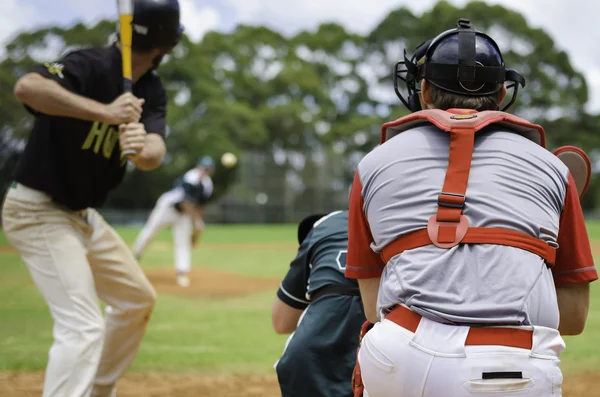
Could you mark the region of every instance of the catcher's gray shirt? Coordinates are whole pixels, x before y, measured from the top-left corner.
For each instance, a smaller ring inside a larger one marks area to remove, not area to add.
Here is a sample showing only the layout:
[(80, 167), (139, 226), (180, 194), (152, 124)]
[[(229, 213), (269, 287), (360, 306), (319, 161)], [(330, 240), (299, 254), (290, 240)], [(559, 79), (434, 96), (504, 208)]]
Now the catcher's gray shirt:
[[(372, 151), (359, 163), (350, 199), (350, 238), (346, 276), (350, 278), (371, 278), (381, 275), (378, 303), (378, 312), (402, 302), (419, 313), (437, 321), (467, 324), (511, 324), (538, 325), (557, 328), (560, 320), (554, 283), (591, 281), (597, 278), (588, 244), (577, 253), (575, 236), (567, 236), (575, 230), (588, 241), (578, 198), (567, 168), (555, 155), (523, 136), (507, 131), (489, 131), (477, 133), (466, 198), (465, 214), (471, 226), (508, 228), (535, 236), (555, 245), (561, 244), (556, 265), (551, 271), (540, 256), (517, 248), (486, 244), (460, 245), (446, 250), (431, 245), (407, 251), (392, 258), (386, 265), (376, 253), (400, 236), (425, 227), (428, 219), (437, 212), (437, 199), (443, 185), (448, 163), (450, 134), (428, 125), (400, 133)], [(563, 230), (563, 218), (569, 233), (559, 233), (559, 222)], [(359, 224), (362, 216), (364, 227)]]

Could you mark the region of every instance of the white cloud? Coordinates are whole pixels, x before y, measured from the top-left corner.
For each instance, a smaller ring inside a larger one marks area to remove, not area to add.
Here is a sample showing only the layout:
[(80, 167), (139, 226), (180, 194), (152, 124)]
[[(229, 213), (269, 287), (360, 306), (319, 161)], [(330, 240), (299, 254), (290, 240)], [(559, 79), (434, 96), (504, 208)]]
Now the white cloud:
[[(379, 23), (390, 10), (404, 6), (418, 14), (431, 8), (436, 0), (380, 0), (374, 1), (354, 0), (305, 0), (300, 2), (285, 0), (181, 0), (182, 21), (190, 38), (195, 41), (200, 40), (206, 32), (237, 22), (252, 24), (265, 24), (287, 34), (292, 34), (303, 29), (313, 29), (321, 23), (330, 21), (342, 24), (351, 32), (366, 33)], [(555, 1), (538, 0), (486, 0), (492, 4), (497, 4), (522, 12), (533, 27), (541, 27), (549, 33), (560, 48), (568, 53), (575, 68), (585, 73), (590, 89), (590, 110), (600, 111), (600, 56), (594, 46), (600, 39), (600, 29), (596, 29), (597, 17), (600, 13), (600, 2), (585, 0)], [(19, 31), (36, 28), (50, 24), (65, 25), (77, 20), (92, 24), (101, 18), (117, 16), (114, 3), (103, 0), (56, 0), (50, 4), (43, 0), (0, 0), (0, 44), (4, 44)], [(459, 6), (466, 4), (468, 0), (448, 0)], [(0, 46), (0, 58), (4, 47)]]
[(2, 0), (0, 3), (0, 57), (3, 55), (4, 47), (10, 39), (12, 39), (15, 34), (27, 27), (33, 27), (40, 16), (35, 7), (30, 5), (25, 5), (17, 0)]
[(585, 74), (589, 89), (589, 97), (588, 110), (600, 111), (600, 81), (598, 77), (600, 73), (600, 58), (594, 44), (600, 42), (600, 32), (597, 28), (597, 17), (600, 13), (600, 2), (581, 0), (562, 1), (528, 0), (491, 0), (490, 3), (497, 4), (519, 11), (525, 16), (530, 25), (543, 28), (554, 40), (557, 46), (568, 53), (572, 64), (579, 71)]
[(313, 28), (326, 20), (343, 24), (350, 30), (363, 33), (367, 32), (373, 27), (375, 22), (384, 16), (386, 12), (399, 4), (398, 0), (377, 0), (377, 7), (373, 7), (373, 2), (366, 2), (362, 0), (348, 0), (344, 1), (336, 0), (315, 0), (293, 1), (271, 0), (226, 0), (236, 11), (239, 22), (250, 23), (264, 23), (285, 33), (293, 33), (300, 29)]
[[(202, 2), (197, 0), (179, 0), (181, 12), (181, 22), (186, 29), (186, 33), (191, 40), (196, 42), (200, 40), (207, 31), (218, 29), (221, 23), (221, 18), (219, 13), (215, 8), (206, 6), (201, 6)], [(107, 7), (105, 0), (86, 0), (81, 2), (78, 10), (76, 10), (79, 19), (84, 21), (89, 24), (92, 24), (103, 18), (116, 18), (116, 5), (113, 7)]]
[[(0, 59), (3, 55), (5, 46), (17, 34), (24, 31), (32, 30), (54, 25), (67, 26), (76, 21), (81, 21), (89, 25), (93, 24), (103, 18), (116, 18), (116, 5), (112, 7), (108, 6), (105, 0), (88, 0), (76, 2), (69, 0), (58, 0), (50, 6), (43, 0), (0, 0)], [(36, 56), (53, 55), (57, 52), (57, 41), (50, 39), (48, 49), (36, 49)], [(68, 8), (68, 13), (62, 12)]]
[(34, 46), (30, 47), (29, 51), (29, 55), (38, 62), (42, 62), (58, 58), (65, 47), (65, 42), (59, 35), (50, 34), (45, 37), (42, 45), (38, 46)]
[[(278, 0), (226, 0), (237, 12), (238, 22), (264, 24), (291, 35), (301, 29), (313, 29), (321, 23), (328, 21), (340, 22), (350, 31), (364, 33), (369, 31), (380, 22), (390, 10), (404, 6), (419, 14), (429, 9), (435, 4), (435, 0), (377, 0), (375, 8), (373, 2), (358, 0), (305, 0), (301, 2)], [(569, 53), (572, 64), (586, 75), (590, 90), (590, 110), (600, 111), (600, 58), (593, 44), (600, 41), (600, 30), (596, 29), (597, 17), (600, 13), (600, 2), (584, 0), (558, 1), (534, 0), (487, 0), (488, 3), (501, 5), (518, 11), (526, 17), (530, 25), (542, 28), (551, 35), (559, 47)], [(466, 5), (467, 0), (450, 0), (454, 5), (461, 6)]]
[(218, 29), (221, 23), (221, 17), (217, 10), (211, 7), (200, 7), (197, 1), (193, 0), (180, 0), (181, 14), (181, 21), (185, 28), (186, 33), (192, 41), (197, 42), (209, 31)]

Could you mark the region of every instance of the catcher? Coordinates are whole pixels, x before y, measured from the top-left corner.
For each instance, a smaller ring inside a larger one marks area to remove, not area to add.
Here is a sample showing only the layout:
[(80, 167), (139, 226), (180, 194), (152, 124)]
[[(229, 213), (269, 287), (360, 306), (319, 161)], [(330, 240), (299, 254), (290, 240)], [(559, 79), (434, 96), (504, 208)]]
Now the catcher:
[(300, 222), (298, 229), (298, 253), (280, 286), (272, 310), (273, 327), (278, 334), (293, 333), (288, 340), (282, 357), (275, 366), (280, 386), (282, 397), (352, 397), (350, 379), (355, 363), (358, 343), (357, 336), (365, 319), (356, 281), (344, 278), (345, 261), (347, 248), (348, 211), (337, 211), (332, 213), (311, 215)]
[[(361, 341), (355, 383), (363, 383), (365, 397), (466, 397), (474, 394), (550, 396), (561, 396), (562, 376), (559, 364), (565, 345), (561, 335), (578, 335), (584, 330), (589, 304), (589, 283), (597, 279), (579, 198), (589, 180), (590, 168), (586, 154), (575, 148), (562, 148), (554, 154), (545, 149), (544, 128), (504, 112), (514, 101), (524, 77), (506, 68), (498, 45), (487, 35), (472, 28), (469, 20), (459, 20), (457, 26), (418, 47), (412, 60), (405, 59), (396, 66), (395, 92), (413, 114), (383, 125), (379, 147), (368, 154), (358, 165), (350, 197), (347, 277), (358, 280), (367, 318), (374, 325)], [(514, 88), (511, 100), (498, 112), (507, 92), (506, 81)], [(407, 84), (409, 96), (407, 101), (398, 88), (399, 79)]]

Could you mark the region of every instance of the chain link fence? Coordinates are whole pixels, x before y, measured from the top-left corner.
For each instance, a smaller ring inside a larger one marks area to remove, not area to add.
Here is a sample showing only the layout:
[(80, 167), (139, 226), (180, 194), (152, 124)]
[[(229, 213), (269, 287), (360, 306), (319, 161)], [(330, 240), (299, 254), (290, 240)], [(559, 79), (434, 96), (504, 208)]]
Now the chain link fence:
[[(235, 180), (231, 184), (226, 194), (209, 204), (205, 211), (205, 222), (213, 223), (296, 223), (305, 216), (319, 212), (324, 213), (347, 208), (349, 191), (356, 163), (346, 155), (338, 154), (332, 149), (319, 147), (309, 153), (285, 151), (276, 151), (274, 155), (260, 152), (246, 152), (239, 161)], [(143, 224), (151, 212), (151, 208), (131, 210), (123, 210), (107, 208), (98, 209), (109, 223), (117, 225), (136, 225)]]

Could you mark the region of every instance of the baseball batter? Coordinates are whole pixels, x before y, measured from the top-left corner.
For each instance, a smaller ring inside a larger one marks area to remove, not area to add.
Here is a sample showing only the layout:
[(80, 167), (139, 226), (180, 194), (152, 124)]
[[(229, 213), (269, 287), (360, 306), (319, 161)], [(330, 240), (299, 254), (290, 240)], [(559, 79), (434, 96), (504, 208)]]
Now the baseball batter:
[(473, 29), (468, 20), (460, 20), (456, 29), (449, 30), (418, 47), (413, 62), (405, 58), (406, 75), (400, 74), (411, 94), (408, 101), (398, 95), (414, 114), (383, 125), (381, 144), (360, 162), (352, 186), (349, 214), (349, 246), (346, 276), (358, 280), (367, 318), (376, 325), (363, 337), (358, 359), (366, 397), (457, 397), (484, 394), (498, 396), (561, 396), (562, 378), (559, 362), (565, 345), (561, 335), (577, 335), (585, 328), (589, 299), (589, 283), (597, 278), (575, 181), (568, 168), (557, 156), (545, 149), (543, 128), (498, 110), (506, 94), (505, 80), (524, 85), (524, 79), (514, 71), (506, 69), (499, 48), (490, 37)]
[(146, 223), (135, 241), (133, 248), (134, 256), (139, 259), (152, 238), (161, 230), (167, 227), (172, 227), (175, 257), (176, 280), (177, 284), (183, 287), (187, 287), (191, 284), (188, 275), (191, 269), (191, 247), (196, 244), (205, 226), (202, 218), (204, 207), (213, 193), (213, 182), (210, 176), (214, 173), (215, 164), (211, 157), (205, 156), (199, 160), (196, 167), (190, 170), (181, 178), (177, 180), (173, 189), (161, 195)]
[(290, 268), (277, 293), (272, 312), (273, 328), (280, 334), (293, 333), (289, 338), (283, 355), (275, 366), (283, 397), (332, 397), (352, 397), (351, 377), (356, 360), (356, 350), (358, 346), (358, 335), (365, 318), (356, 281), (344, 278), (348, 245), (348, 211), (337, 211), (329, 214), (315, 214), (304, 219), (298, 226), (298, 239), (300, 246), (296, 257), (291, 263)]
[[(140, 170), (152, 170), (159, 166), (165, 153), (164, 135), (165, 129), (166, 95), (160, 79), (154, 72), (161, 60), (179, 41), (182, 30), (179, 23), (179, 6), (176, 0), (135, 0), (133, 54), (133, 94), (122, 94), (121, 52), (117, 44), (102, 48), (86, 49), (70, 52), (55, 63), (41, 65), (18, 81), (13, 92), (35, 118), (32, 132), (14, 175), (14, 181), (5, 198), (2, 217), (4, 229), (9, 242), (20, 254), (48, 306), (54, 322), (53, 331), (54, 343), (50, 349), (43, 391), (43, 397), (107, 397), (116, 395), (115, 383), (135, 359), (156, 299), (155, 292), (125, 243), (94, 209), (104, 203), (110, 190), (116, 188), (124, 177), (126, 162), (120, 155), (125, 150), (136, 151), (130, 161)], [(98, 302), (99, 298), (109, 305), (104, 319)]]

